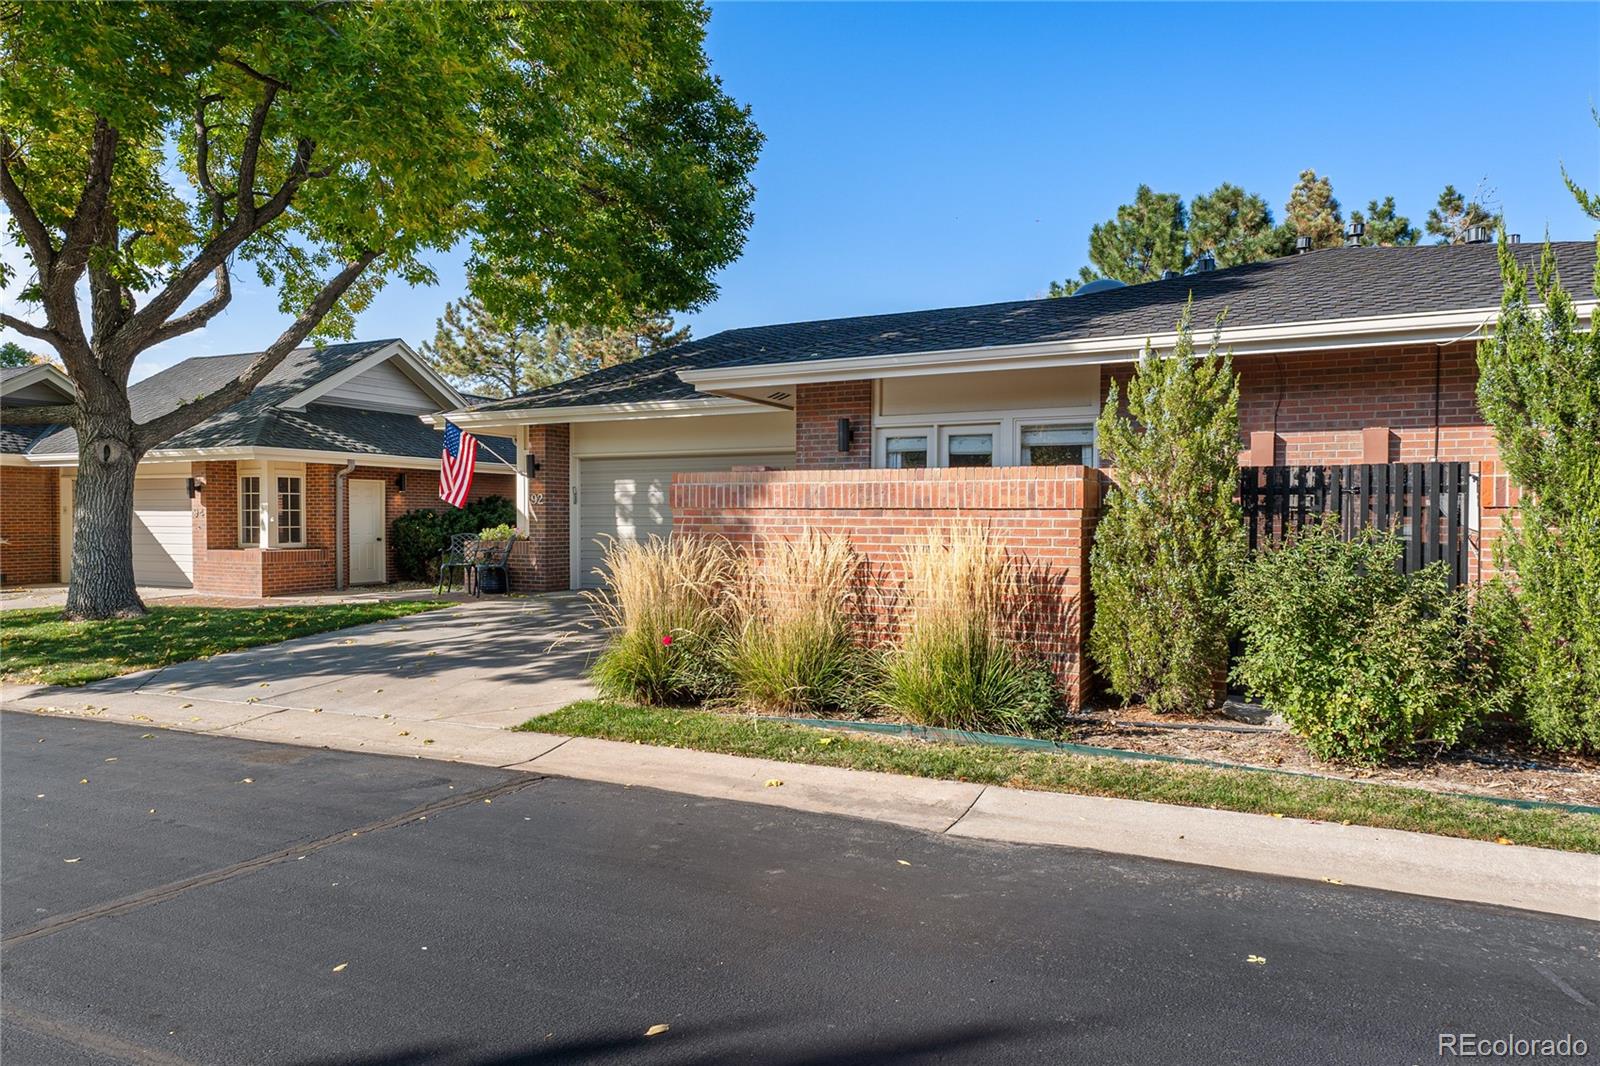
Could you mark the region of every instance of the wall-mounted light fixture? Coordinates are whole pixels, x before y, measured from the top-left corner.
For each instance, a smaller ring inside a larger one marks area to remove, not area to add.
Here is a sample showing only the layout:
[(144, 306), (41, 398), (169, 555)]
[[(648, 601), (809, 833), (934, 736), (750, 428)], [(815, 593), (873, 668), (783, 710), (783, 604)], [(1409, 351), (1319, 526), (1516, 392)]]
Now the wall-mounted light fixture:
[(853, 438), (853, 431), (850, 419), (840, 417), (837, 421), (837, 450), (841, 453), (847, 453), (850, 449)]
[(395, 482), (395, 486), (398, 491), (404, 491), (406, 486), (406, 475), (403, 471), (396, 475)]
[(530, 453), (526, 455), (526, 468), (527, 476), (531, 478), (535, 476), (541, 465), (534, 454)]
[(205, 484), (204, 479), (198, 479), (194, 477), (189, 477), (186, 481), (186, 487), (188, 496), (191, 500), (201, 493)]

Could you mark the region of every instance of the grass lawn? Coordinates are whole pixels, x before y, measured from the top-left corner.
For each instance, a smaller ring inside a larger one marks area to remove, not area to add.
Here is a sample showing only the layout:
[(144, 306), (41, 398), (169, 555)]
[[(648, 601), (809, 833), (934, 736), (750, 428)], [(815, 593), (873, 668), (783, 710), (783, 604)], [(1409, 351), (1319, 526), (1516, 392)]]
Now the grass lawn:
[(402, 617), (447, 605), (420, 601), (390, 601), (384, 602), (253, 608), (154, 606), (144, 618), (78, 622), (65, 621), (60, 610), (49, 608), (0, 612), (0, 679), (14, 683), (80, 685), (103, 678), (346, 627)]
[(1600, 816), (1546, 809), (1524, 809), (1408, 788), (1259, 772), (945, 743), (895, 741), (704, 711), (663, 710), (596, 700), (580, 702), (523, 724), (521, 730), (628, 741), (793, 762), (1088, 795), (1123, 798), (1414, 831), (1600, 854)]

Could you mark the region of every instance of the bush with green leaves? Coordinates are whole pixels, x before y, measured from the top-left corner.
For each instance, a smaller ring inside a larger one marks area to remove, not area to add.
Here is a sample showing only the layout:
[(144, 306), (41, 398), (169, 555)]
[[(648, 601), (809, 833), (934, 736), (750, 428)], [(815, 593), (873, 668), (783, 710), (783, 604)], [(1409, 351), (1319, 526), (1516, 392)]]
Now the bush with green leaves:
[(481, 529), (478, 534), (478, 540), (483, 541), (505, 541), (523, 539), (522, 535), (513, 523), (502, 522)]
[(1469, 621), (1467, 593), (1449, 588), (1446, 566), (1439, 562), (1411, 575), (1398, 572), (1404, 544), (1395, 536), (1367, 528), (1348, 541), (1342, 538), (1336, 516), (1306, 527), (1280, 547), (1260, 551), (1242, 570), (1234, 594), (1234, 615), (1243, 637), (1243, 650), (1232, 675), (1248, 692), (1282, 715), (1318, 758), (1371, 765), (1389, 758), (1412, 756), (1423, 745), (1446, 748), (1456, 744), (1484, 710), (1481, 660)]
[[(1553, 748), (1600, 751), (1600, 317), (1585, 328), (1560, 277), (1548, 242), (1532, 279), (1502, 235), (1499, 255), (1504, 288), (1500, 318), (1492, 335), (1478, 346), (1478, 404), (1495, 431), (1501, 459), (1521, 493), (1514, 517), (1506, 522), (1497, 549), (1513, 576), (1492, 607), (1501, 617), (1500, 693), (1537, 742)], [(1568, 181), (1590, 216), (1600, 219), (1600, 202)], [(1597, 255), (1594, 291), (1600, 296), (1600, 259)]]
[(1050, 666), (1009, 639), (1016, 620), (1028, 612), (1021, 566), (984, 527), (970, 526), (930, 533), (907, 548), (905, 558), (907, 615), (901, 640), (883, 652), (878, 697), (883, 705), (917, 723), (960, 729), (1020, 734), (1040, 733), (1053, 725), (1060, 702), (1059, 688)]
[(1163, 356), (1148, 345), (1124, 393), (1113, 384), (1097, 427), (1098, 442), (1116, 468), (1095, 535), (1089, 564), (1095, 611), (1088, 647), (1099, 671), (1124, 701), (1142, 700), (1155, 712), (1194, 711), (1211, 705), (1227, 668), (1229, 648), (1228, 595), (1231, 578), (1245, 550), (1245, 532), (1236, 498), (1239, 433), (1237, 377), (1226, 354), (1195, 355), (1189, 307), (1184, 308), (1173, 352)]
[(476, 534), (485, 528), (515, 523), (515, 508), (511, 501), (501, 496), (490, 496), (468, 502), (464, 508), (443, 510), (419, 509), (406, 512), (394, 521), (391, 534), (398, 574), (402, 580), (421, 581), (437, 581), (440, 559), (454, 534)]

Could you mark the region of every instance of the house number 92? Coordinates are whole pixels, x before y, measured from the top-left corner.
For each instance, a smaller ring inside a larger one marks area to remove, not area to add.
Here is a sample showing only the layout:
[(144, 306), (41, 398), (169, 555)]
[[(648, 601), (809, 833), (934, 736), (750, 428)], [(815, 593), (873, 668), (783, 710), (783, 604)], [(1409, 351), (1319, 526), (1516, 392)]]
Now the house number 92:
[(538, 505), (545, 503), (545, 493), (541, 492), (530, 494), (529, 499), (531, 504)]

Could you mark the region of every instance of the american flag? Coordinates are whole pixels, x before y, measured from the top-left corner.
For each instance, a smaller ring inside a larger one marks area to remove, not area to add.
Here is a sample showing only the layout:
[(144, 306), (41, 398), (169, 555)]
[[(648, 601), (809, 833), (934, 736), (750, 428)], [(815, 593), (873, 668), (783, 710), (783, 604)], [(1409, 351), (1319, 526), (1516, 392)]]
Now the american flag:
[(442, 463), (440, 477), (440, 498), (456, 508), (462, 508), (469, 494), (474, 474), (477, 447), (475, 438), (447, 420), (443, 436)]

